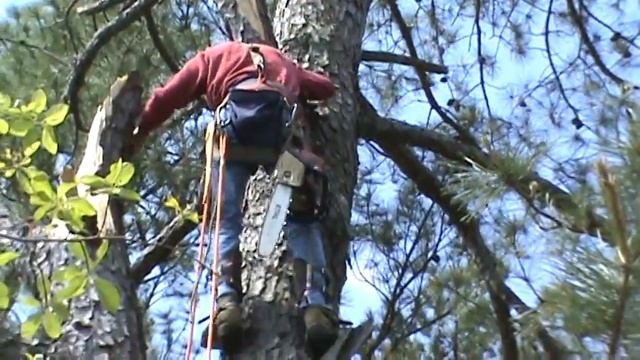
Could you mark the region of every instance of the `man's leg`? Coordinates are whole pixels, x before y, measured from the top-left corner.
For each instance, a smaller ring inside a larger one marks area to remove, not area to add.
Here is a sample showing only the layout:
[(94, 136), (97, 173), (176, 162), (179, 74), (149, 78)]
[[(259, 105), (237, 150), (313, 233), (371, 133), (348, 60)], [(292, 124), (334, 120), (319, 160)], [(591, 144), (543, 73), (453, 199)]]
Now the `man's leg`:
[[(216, 301), (218, 315), (215, 321), (218, 330), (217, 332), (223, 347), (231, 350), (237, 343), (241, 333), (241, 312), (239, 306), (242, 288), (240, 275), (241, 267), (241, 256), (239, 250), (239, 239), (242, 229), (242, 221), (243, 217), (242, 206), (246, 185), (251, 174), (251, 168), (245, 164), (226, 162), (223, 175), (222, 210), (220, 222), (219, 241), (218, 269), (219, 277), (217, 278), (218, 294)], [(217, 193), (219, 164), (216, 163), (213, 170), (212, 192)], [(215, 207), (213, 207), (211, 219), (214, 232), (215, 230)], [(209, 243), (215, 246), (215, 231)], [(215, 247), (210, 253), (215, 256)]]
[(317, 355), (323, 354), (336, 340), (338, 327), (338, 317), (327, 304), (325, 274), (326, 262), (321, 225), (318, 221), (308, 222), (299, 222), (289, 220), (285, 229), (287, 235), (288, 245), (293, 254), (294, 262), (301, 262), (311, 267), (311, 276), (307, 274), (307, 280), (301, 303), (304, 312), (305, 334), (309, 348)]

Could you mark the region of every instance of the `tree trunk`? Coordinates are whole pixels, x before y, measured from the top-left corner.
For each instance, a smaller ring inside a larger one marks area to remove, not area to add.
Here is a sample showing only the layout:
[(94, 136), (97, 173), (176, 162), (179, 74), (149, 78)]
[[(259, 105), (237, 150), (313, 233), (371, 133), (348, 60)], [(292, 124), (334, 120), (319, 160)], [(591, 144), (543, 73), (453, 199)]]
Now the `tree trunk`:
[[(346, 279), (346, 261), (348, 252), (350, 215), (357, 170), (356, 135), (356, 121), (358, 112), (357, 91), (357, 65), (360, 58), (361, 44), (370, 0), (324, 0), (283, 0), (278, 2), (273, 24), (276, 40), (282, 50), (306, 68), (327, 72), (339, 89), (327, 106), (318, 108), (318, 121), (314, 126), (312, 137), (315, 149), (329, 149), (323, 154), (329, 168), (332, 193), (330, 212), (324, 223), (324, 230), (329, 279), (328, 290), (331, 304), (337, 310), (343, 285)], [(233, 354), (233, 359), (307, 359), (303, 345), (303, 326), (296, 305), (293, 266), (285, 251), (285, 241), (280, 241), (272, 255), (265, 260), (257, 255), (258, 228), (262, 221), (271, 189), (270, 176), (260, 172), (250, 180), (246, 196), (247, 202), (240, 248), (243, 256), (243, 306), (248, 324), (241, 353)], [(371, 329), (370, 323), (357, 329), (343, 332), (330, 353), (325, 358), (349, 358)], [(236, 25), (241, 22), (232, 13), (228, 18)]]
[[(129, 273), (130, 269), (128, 249), (125, 240), (110, 240), (108, 252), (96, 271), (98, 275), (114, 284), (119, 290), (121, 302), (119, 309), (115, 314), (108, 312), (102, 305), (93, 286), (89, 286), (85, 293), (71, 301), (69, 317), (63, 326), (63, 334), (58, 340), (50, 344), (39, 344), (46, 347), (47, 358), (54, 359), (120, 360), (133, 359), (146, 359), (146, 346), (143, 328), (143, 321), (134, 284)], [(111, 92), (99, 109), (91, 127), (84, 156), (77, 172), (77, 177), (94, 174), (105, 177), (109, 172), (109, 167), (122, 156), (140, 110), (142, 89), (135, 73), (118, 80), (111, 88)], [(86, 193), (86, 188), (78, 186), (78, 194), (85, 197), (97, 211), (94, 225), (88, 224), (95, 234), (106, 237), (123, 236), (124, 230), (121, 205), (117, 200), (104, 195), (93, 196)], [(48, 277), (56, 270), (77, 260), (70, 255), (66, 243), (44, 242), (37, 245), (34, 254), (38, 268)], [(64, 224), (58, 224), (49, 235), (53, 238), (73, 238)], [(95, 243), (86, 242), (89, 252), (95, 251)]]

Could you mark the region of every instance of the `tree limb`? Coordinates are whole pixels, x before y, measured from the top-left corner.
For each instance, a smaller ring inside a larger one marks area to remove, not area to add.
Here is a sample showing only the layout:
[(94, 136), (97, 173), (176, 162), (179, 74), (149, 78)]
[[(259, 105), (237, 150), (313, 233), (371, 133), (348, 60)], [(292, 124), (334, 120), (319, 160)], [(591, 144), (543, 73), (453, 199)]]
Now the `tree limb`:
[(176, 61), (174, 60), (169, 51), (162, 41), (160, 37), (158, 28), (153, 17), (151, 9), (150, 9), (144, 13), (144, 16), (147, 30), (154, 45), (158, 51), (160, 56), (164, 61), (168, 67), (173, 73), (177, 73), (180, 69), (180, 67)]
[(160, 0), (141, 0), (137, 2), (95, 33), (92, 39), (77, 59), (73, 70), (69, 78), (64, 96), (69, 105), (69, 112), (73, 114), (76, 126), (80, 129), (86, 130), (83, 126), (81, 121), (79, 107), (79, 98), (78, 94), (80, 89), (84, 83), (85, 76), (96, 58), (100, 50), (115, 36), (144, 14), (144, 12), (156, 4)]
[(412, 66), (421, 71), (439, 74), (448, 74), (448, 67), (419, 59), (389, 52), (375, 51), (363, 50), (361, 56), (361, 61), (379, 62), (386, 63), (392, 63), (410, 66)]
[[(403, 139), (403, 143), (410, 146), (415, 146), (430, 150), (446, 158), (468, 166), (472, 165), (470, 160), (489, 170), (498, 174), (505, 183), (529, 203), (539, 202), (551, 206), (562, 215), (567, 224), (567, 229), (577, 233), (583, 233), (600, 238), (609, 244), (613, 244), (612, 236), (606, 226), (607, 220), (589, 208), (579, 205), (572, 199), (572, 195), (534, 172), (516, 175), (506, 174), (500, 170), (501, 159), (498, 154), (485, 152), (475, 147), (456, 140), (438, 132), (418, 126), (408, 124), (395, 119), (380, 117), (368, 100), (361, 95), (360, 104), (362, 110), (358, 125), (359, 137), (377, 142), (394, 141), (398, 139)], [(531, 191), (531, 185), (537, 186), (538, 191)]]

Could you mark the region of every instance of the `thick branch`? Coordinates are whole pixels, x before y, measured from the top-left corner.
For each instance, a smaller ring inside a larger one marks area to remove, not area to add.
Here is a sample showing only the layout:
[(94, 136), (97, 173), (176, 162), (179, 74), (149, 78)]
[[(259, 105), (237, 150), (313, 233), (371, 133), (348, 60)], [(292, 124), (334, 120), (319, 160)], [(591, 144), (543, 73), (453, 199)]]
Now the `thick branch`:
[(275, 37), (272, 24), (269, 17), (265, 0), (239, 0), (237, 3), (239, 14), (244, 17), (257, 33), (259, 34), (263, 41), (272, 46), (277, 47), (277, 41)]
[(152, 271), (154, 267), (161, 263), (166, 261), (171, 255), (176, 247), (196, 226), (193, 222), (182, 220), (177, 216), (165, 227), (157, 237), (157, 243), (145, 249), (141, 259), (132, 265), (131, 275), (134, 283), (138, 286), (142, 283), (145, 277)]
[(414, 67), (420, 71), (441, 74), (448, 74), (448, 69), (446, 66), (428, 62), (423, 60), (398, 54), (388, 52), (363, 50), (361, 56), (361, 60), (364, 61), (401, 64)]
[[(472, 254), (486, 282), (497, 319), (497, 324), (500, 330), (503, 343), (503, 357), (507, 359), (518, 359), (517, 343), (515, 337), (515, 330), (512, 325), (509, 310), (511, 304), (518, 313), (523, 313), (532, 311), (504, 282), (497, 270), (497, 262), (494, 255), (487, 246), (479, 230), (479, 222), (469, 215), (464, 205), (458, 205), (454, 202), (453, 197), (443, 191), (444, 187), (435, 176), (426, 169), (411, 150), (403, 146), (397, 146), (393, 140), (379, 143), (383, 149), (397, 165), (403, 173), (413, 180), (417, 186), (419, 191), (436, 203), (445, 211), (458, 230), (466, 246)], [(547, 354), (552, 358), (558, 358), (563, 351), (560, 344), (554, 340), (542, 325), (538, 324), (538, 336)]]
[[(575, 232), (588, 234), (595, 237), (599, 237), (608, 243), (612, 243), (610, 234), (605, 225), (607, 221), (592, 210), (576, 203), (570, 194), (534, 172), (516, 175), (502, 173), (500, 166), (500, 157), (494, 153), (487, 153), (435, 131), (409, 124), (393, 119), (380, 117), (374, 108), (362, 95), (360, 99), (362, 115), (359, 119), (359, 136), (365, 139), (378, 142), (393, 141), (397, 139), (403, 139), (403, 143), (410, 146), (417, 146), (434, 152), (448, 159), (470, 166), (470, 160), (489, 170), (501, 176), (503, 181), (529, 203), (539, 202), (551, 206), (562, 215), (568, 229)], [(533, 183), (539, 189), (534, 192), (530, 191)]]
[(144, 12), (156, 4), (160, 0), (140, 0), (106, 25), (95, 33), (93, 37), (85, 49), (79, 56), (69, 79), (65, 93), (65, 97), (70, 106), (70, 113), (72, 113), (77, 127), (83, 129), (79, 114), (79, 98), (78, 94), (80, 89), (84, 83), (85, 76), (96, 58), (100, 50), (115, 36), (144, 14)]

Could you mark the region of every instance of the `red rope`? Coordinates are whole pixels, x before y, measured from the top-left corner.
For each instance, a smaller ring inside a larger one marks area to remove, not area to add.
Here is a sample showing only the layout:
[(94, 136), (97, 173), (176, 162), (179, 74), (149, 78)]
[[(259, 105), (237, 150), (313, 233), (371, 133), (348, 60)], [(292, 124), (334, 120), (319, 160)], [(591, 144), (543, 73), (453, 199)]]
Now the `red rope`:
[(211, 350), (216, 335), (214, 330), (215, 328), (216, 303), (218, 288), (215, 274), (218, 268), (219, 256), (219, 237), (221, 217), (223, 205), (224, 170), (227, 144), (227, 138), (224, 133), (220, 138), (220, 153), (219, 170), (216, 207), (215, 234), (215, 242), (216, 246), (215, 255), (213, 261), (214, 276), (212, 280), (212, 286), (210, 318), (208, 333), (207, 352), (208, 350), (208, 360), (211, 360)]

